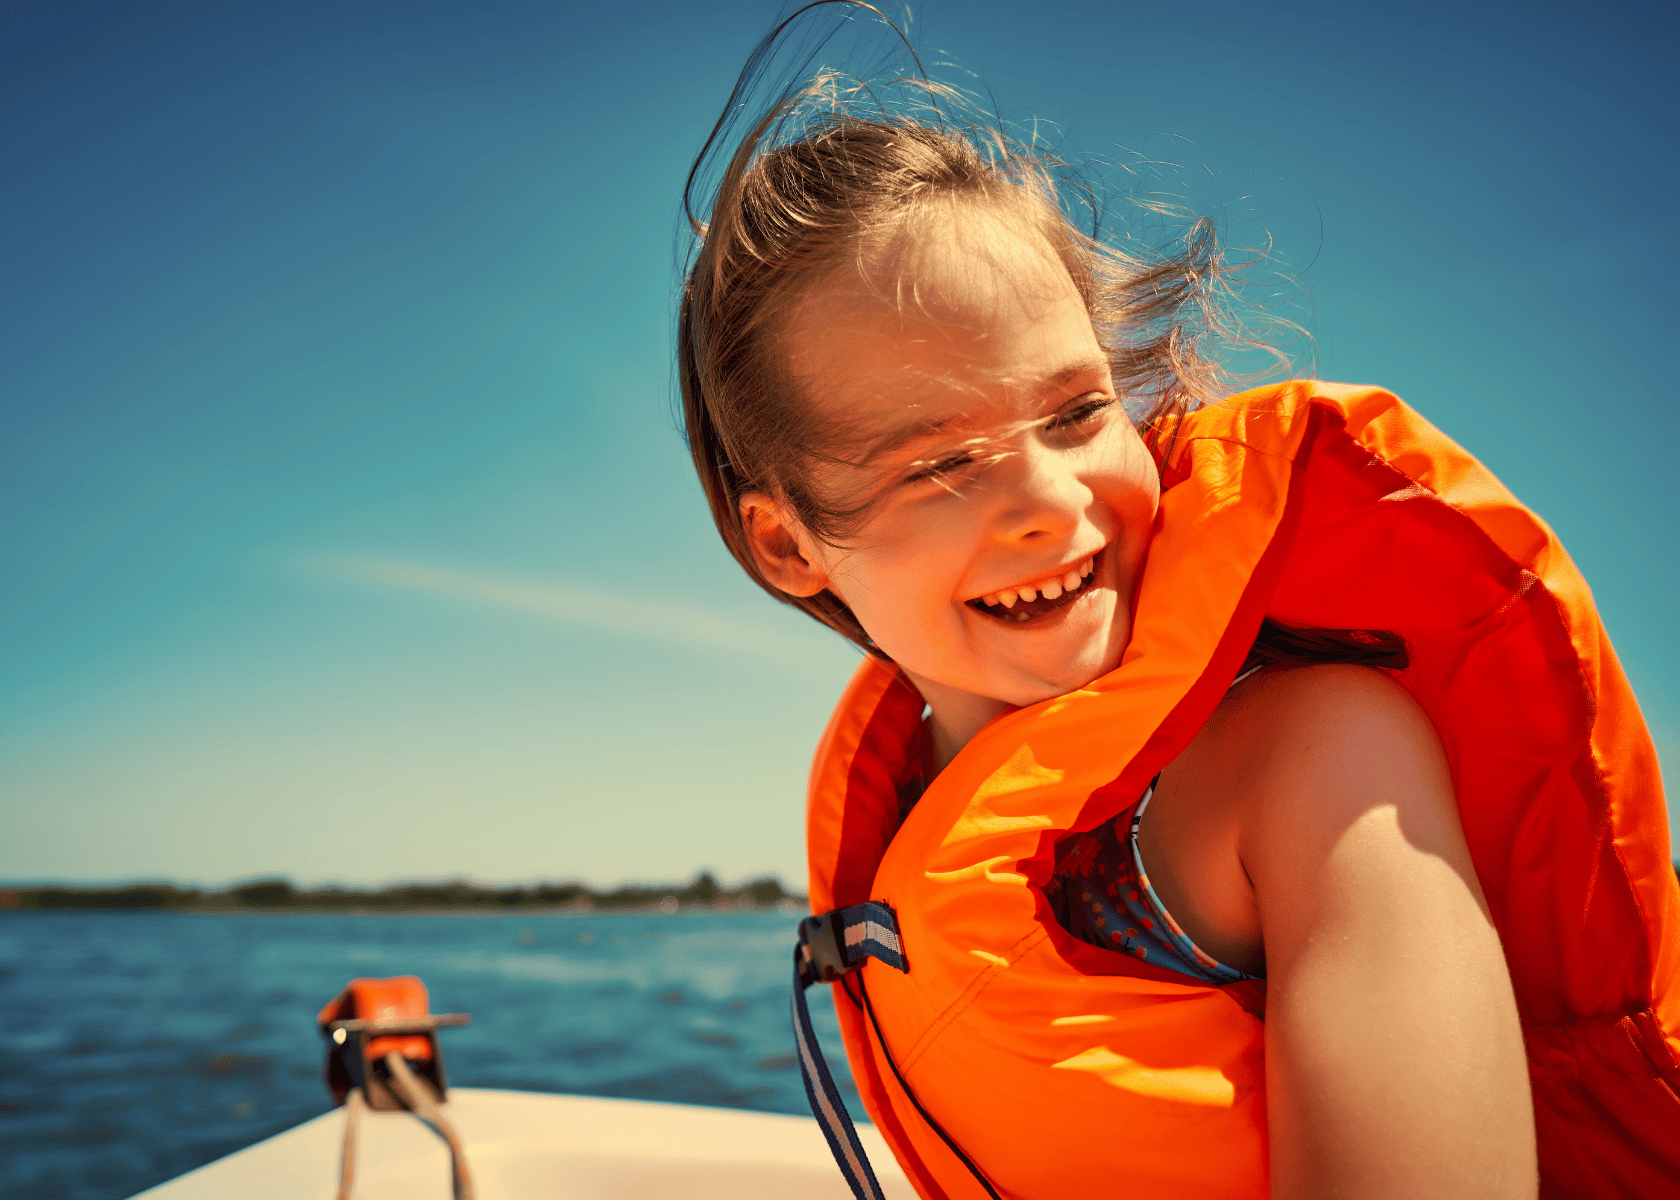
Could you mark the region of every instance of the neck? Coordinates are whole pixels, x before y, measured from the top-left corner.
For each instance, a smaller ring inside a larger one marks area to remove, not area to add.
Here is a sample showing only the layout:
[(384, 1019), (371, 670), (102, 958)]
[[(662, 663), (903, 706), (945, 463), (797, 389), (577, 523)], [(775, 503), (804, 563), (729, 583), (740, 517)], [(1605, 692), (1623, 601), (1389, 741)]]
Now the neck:
[(929, 725), (937, 769), (942, 770), (985, 724), (1011, 707), (1007, 702), (948, 687), (906, 670), (905, 674), (917, 688), (930, 707)]

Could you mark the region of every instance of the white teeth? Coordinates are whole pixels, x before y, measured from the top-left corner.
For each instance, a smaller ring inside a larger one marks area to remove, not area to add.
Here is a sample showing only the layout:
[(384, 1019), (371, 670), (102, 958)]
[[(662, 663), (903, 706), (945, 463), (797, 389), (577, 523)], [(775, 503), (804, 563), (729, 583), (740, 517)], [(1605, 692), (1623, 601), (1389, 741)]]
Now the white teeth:
[[(981, 604), (993, 607), (1000, 606), (1011, 610), (1018, 601), (1029, 602), (1036, 600), (1040, 595), (1047, 600), (1056, 600), (1065, 594), (1078, 590), (1094, 570), (1095, 555), (1065, 571), (1060, 577), (1053, 577), (1037, 584), (986, 594), (979, 598)], [(1011, 614), (1008, 620), (1027, 620), (1027, 613)]]

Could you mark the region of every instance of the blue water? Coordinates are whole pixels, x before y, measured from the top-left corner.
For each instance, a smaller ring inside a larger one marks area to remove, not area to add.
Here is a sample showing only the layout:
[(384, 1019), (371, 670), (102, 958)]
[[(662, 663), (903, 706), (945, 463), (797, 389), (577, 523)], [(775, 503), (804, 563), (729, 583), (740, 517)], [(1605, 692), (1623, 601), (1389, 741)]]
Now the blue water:
[[(472, 1012), (472, 1026), (442, 1032), (451, 1084), (605, 1095), (807, 1113), (789, 1025), (787, 996), (795, 916), (772, 911), (589, 915), (232, 915), (102, 911), (0, 913), (0, 1194), (11, 1200), (117, 1200), (326, 1111), (331, 1106), (321, 1078), (322, 1046), (313, 1015), (352, 976), (418, 974), (430, 988), (432, 1010)], [(812, 990), (813, 1015), (843, 1089), (853, 1097), (827, 989)]]

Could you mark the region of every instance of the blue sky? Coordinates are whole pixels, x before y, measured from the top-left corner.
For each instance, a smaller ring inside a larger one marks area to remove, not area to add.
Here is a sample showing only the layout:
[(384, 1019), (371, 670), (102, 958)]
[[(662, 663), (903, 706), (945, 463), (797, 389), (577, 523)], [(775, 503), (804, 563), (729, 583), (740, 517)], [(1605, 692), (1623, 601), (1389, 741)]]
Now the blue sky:
[[(583, 6), (515, 0), (85, 0), (0, 6), (0, 640), (0, 879), (165, 877), (215, 883), (258, 874), (370, 883), (405, 877), (645, 879), (802, 873), (802, 786), (810, 749), (854, 655), (747, 584), (716, 542), (670, 416), (673, 247), (681, 182), (743, 59), (777, 13), (768, 3)], [(1673, 396), (1676, 9), (1671, 6), (1022, 3), (953, 0), (915, 13), (924, 56), (977, 73), (1011, 121), (1040, 120), (1068, 156), (1179, 163), (1160, 177), (1250, 241), (1263, 226), (1304, 288), (1322, 377), (1391, 386), (1476, 453), (1556, 528), (1589, 578), (1667, 762), (1680, 752), (1680, 664), (1665, 605), (1677, 581)]]

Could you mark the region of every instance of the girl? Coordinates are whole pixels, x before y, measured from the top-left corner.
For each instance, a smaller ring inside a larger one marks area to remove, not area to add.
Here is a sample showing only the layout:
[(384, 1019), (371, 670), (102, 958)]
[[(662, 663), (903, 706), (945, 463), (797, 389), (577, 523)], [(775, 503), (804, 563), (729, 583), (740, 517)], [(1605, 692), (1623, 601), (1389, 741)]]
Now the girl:
[(750, 577), (866, 651), (816, 756), (809, 813), (813, 911), (843, 907), (828, 965), (845, 972), (837, 1002), (854, 1074), (869, 1111), (924, 1196), (1384, 1196), (1680, 1195), (1680, 944), (1660, 788), (1650, 744), (1578, 577), (1547, 531), (1475, 463), (1386, 392), (1299, 381), (1220, 399), (1194, 333), (1219, 264), (1201, 226), (1182, 255), (1144, 263), (1079, 232), (1064, 217), (1050, 166), (1000, 137), (929, 120), (829, 111), (788, 136), (795, 100), (778, 105), (738, 146), (713, 200), (683, 296), (678, 350), (688, 438), (720, 535)]

